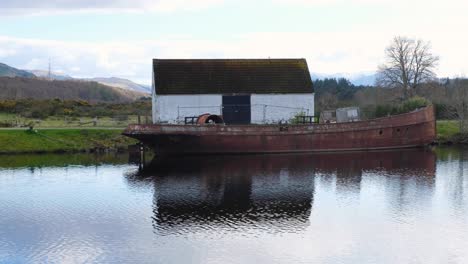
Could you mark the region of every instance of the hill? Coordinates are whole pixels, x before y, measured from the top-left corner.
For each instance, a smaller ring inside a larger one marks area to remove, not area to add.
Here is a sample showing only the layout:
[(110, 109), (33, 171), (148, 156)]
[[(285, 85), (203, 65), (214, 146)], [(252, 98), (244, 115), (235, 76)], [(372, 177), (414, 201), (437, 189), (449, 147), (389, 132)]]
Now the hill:
[(151, 93), (151, 87), (139, 84), (138, 84), (126, 79), (114, 77), (108, 78), (97, 77), (97, 78), (88, 79), (99, 83), (110, 86), (122, 88), (128, 90), (129, 90), (146, 93)]
[[(76, 80), (93, 81), (109, 86), (121, 88), (127, 90), (146, 93), (151, 93), (151, 89), (149, 86), (138, 84), (130, 80), (116, 77), (112, 77), (108, 78), (104, 77), (88, 78), (75, 78), (68, 75), (58, 73), (54, 72), (51, 72), (50, 78), (54, 80)], [(31, 70), (27, 71), (39, 77), (48, 78), (49, 76), (49, 72), (44, 70)]]
[(147, 94), (126, 90), (119, 88), (107, 86), (96, 82), (71, 80), (62, 81), (56, 80), (48, 80), (33, 78), (17, 77), (13, 78), (9, 77), (0, 77), (0, 100), (15, 99), (49, 99), (58, 98), (64, 100), (83, 100), (91, 102), (128, 102), (148, 95)]
[[(68, 75), (63, 75), (53, 72), (51, 72), (50, 77), (51, 79), (56, 80), (70, 80), (74, 79), (74, 78)], [(38, 77), (48, 78), (49, 76), (49, 72), (45, 70), (29, 70), (27, 71), (37, 76)]]
[(37, 77), (42, 78), (49, 78), (53, 80), (65, 81), (68, 80), (80, 80), (96, 82), (109, 86), (121, 88), (126, 90), (144, 93), (149, 94), (151, 93), (151, 87), (146, 85), (139, 84), (126, 79), (114, 77), (106, 78), (107, 77), (85, 78), (74, 78), (69, 75), (59, 73), (55, 72), (51, 72), (49, 77), (49, 71), (41, 70), (22, 70), (14, 68), (3, 63), (0, 63), (0, 77), (20, 77), (33, 78)]
[(35, 75), (29, 72), (22, 70), (20, 70), (2, 63), (0, 63), (0, 77), (21, 77), (32, 78), (36, 77)]

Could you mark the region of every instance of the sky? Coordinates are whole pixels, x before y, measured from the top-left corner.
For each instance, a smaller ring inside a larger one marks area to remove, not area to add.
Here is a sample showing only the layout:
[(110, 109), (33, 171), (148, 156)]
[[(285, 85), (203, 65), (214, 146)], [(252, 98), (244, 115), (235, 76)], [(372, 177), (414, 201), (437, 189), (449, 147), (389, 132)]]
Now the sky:
[(441, 58), (436, 72), (440, 77), (465, 76), (468, 72), (468, 42), (466, 10), (468, 10), (468, 1), (458, 0), (435, 1), (429, 0), (199, 0), (16, 0), (0, 0), (0, 62), (22, 69), (47, 69), (50, 58), (53, 71), (77, 77), (120, 77), (146, 84), (151, 84), (151, 65), (154, 58), (306, 58), (311, 72), (326, 74), (344, 73), (353, 74), (374, 72), (384, 60), (384, 51), (395, 35), (431, 41), (433, 53)]

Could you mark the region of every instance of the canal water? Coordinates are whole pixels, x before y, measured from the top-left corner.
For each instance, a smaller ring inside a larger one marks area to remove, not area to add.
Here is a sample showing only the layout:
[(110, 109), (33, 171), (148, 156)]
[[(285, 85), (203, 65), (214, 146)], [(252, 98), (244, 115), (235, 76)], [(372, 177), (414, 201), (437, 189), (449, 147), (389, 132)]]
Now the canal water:
[(440, 148), (434, 150), (420, 149), (377, 152), (364, 152), (292, 155), (224, 156), (197, 157), (172, 159), (156, 159), (141, 169), (129, 161), (128, 155), (24, 155), (0, 156), (0, 263), (468, 263), (468, 149)]

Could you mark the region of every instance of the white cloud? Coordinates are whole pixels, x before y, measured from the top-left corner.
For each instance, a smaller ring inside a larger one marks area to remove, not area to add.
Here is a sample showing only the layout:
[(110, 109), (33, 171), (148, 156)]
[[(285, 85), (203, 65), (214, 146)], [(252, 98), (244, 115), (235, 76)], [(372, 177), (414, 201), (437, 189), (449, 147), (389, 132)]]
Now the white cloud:
[(322, 73), (353, 73), (374, 71), (382, 61), (385, 48), (393, 37), (400, 34), (432, 41), (434, 53), (441, 57), (438, 73), (442, 76), (453, 76), (468, 73), (466, 44), (468, 43), (468, 37), (461, 33), (463, 28), (468, 28), (467, 20), (457, 20), (458, 15), (454, 14), (457, 24), (451, 24), (447, 21), (426, 23), (422, 29), (415, 23), (402, 30), (399, 23), (381, 25), (377, 23), (357, 29), (340, 32), (262, 32), (233, 35), (225, 39), (200, 38), (189, 35), (179, 35), (165, 36), (155, 40), (119, 42), (81, 42), (46, 40), (22, 38), (0, 37), (0, 56), (2, 60), (17, 67), (32, 69), (47, 69), (49, 57), (51, 59), (53, 68), (63, 70), (67, 73), (79, 77), (116, 76), (150, 83), (152, 58), (268, 58), (295, 57), (306, 58), (311, 71)]
[(2, 0), (0, 3), (0, 14), (9, 15), (46, 15), (66, 13), (70, 12), (93, 13), (137, 12), (164, 12), (187, 11), (196, 11), (208, 8), (222, 4), (225, 0), (136, 0), (122, 0), (118, 1), (110, 0), (93, 1), (89, 0), (65, 0), (47, 1), (25, 0)]
[[(440, 1), (432, 0), (413, 0), (409, 1), (405, 0), (273, 0), (273, 2), (289, 5), (314, 6), (321, 6), (325, 5), (329, 6), (338, 5), (356, 5), (377, 6), (390, 5), (396, 9), (400, 8), (410, 10), (416, 13), (428, 7), (436, 6), (440, 8), (446, 7), (451, 9), (453, 6), (457, 6), (461, 5), (466, 6), (466, 1), (462, 0), (447, 0), (442, 3)], [(419, 7), (418, 9), (414, 9), (414, 7)]]
[(291, 5), (292, 4), (296, 5), (311, 6), (335, 5), (342, 4), (354, 4), (352, 5), (361, 4), (368, 4), (377, 5), (391, 3), (395, 1), (389, 0), (274, 0), (274, 1), (279, 3)]
[(45, 69), (44, 65), (46, 65), (46, 61), (43, 59), (37, 58), (33, 58), (27, 62), (22, 68), (29, 69)]
[(5, 57), (12, 56), (16, 54), (17, 52), (16, 50), (12, 48), (4, 49), (0, 47), (0, 58)]
[(72, 73), (76, 73), (81, 71), (81, 68), (76, 66), (72, 67), (69, 68)]

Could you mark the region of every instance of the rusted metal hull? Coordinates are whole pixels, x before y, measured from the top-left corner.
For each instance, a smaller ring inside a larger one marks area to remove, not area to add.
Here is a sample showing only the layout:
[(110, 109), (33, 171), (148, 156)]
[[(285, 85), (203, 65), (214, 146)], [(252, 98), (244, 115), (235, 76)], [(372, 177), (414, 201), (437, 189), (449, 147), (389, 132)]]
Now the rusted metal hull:
[(124, 131), (124, 135), (140, 140), (144, 144), (150, 146), (159, 154), (175, 154), (260, 153), (316, 152), (383, 149), (414, 147), (426, 145), (434, 141), (436, 134), (434, 108), (430, 106), (410, 113), (365, 121), (346, 123), (299, 125), (173, 125), (164, 124), (144, 125), (131, 125)]

